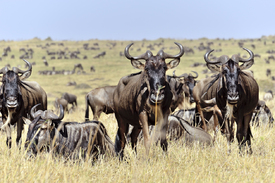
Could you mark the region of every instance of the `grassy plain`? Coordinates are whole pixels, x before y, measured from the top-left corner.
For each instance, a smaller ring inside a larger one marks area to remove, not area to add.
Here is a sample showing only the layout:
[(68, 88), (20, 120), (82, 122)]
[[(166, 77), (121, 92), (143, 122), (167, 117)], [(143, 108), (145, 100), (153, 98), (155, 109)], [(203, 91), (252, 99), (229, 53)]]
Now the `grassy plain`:
[[(150, 151), (149, 160), (144, 157), (145, 151), (143, 144), (138, 144), (138, 155), (134, 154), (130, 147), (126, 146), (126, 161), (121, 162), (116, 158), (103, 158), (94, 164), (80, 160), (74, 163), (69, 161), (65, 162), (62, 158), (54, 158), (47, 154), (41, 154), (35, 159), (29, 160), (25, 158), (23, 150), (19, 151), (15, 144), (15, 131), (12, 136), (13, 142), (12, 148), (8, 149), (5, 143), (6, 139), (5, 133), (0, 133), (0, 182), (121, 182), (275, 182), (275, 128), (262, 127), (258, 128), (252, 126), (252, 133), (254, 137), (252, 141), (253, 155), (239, 156), (236, 139), (232, 146), (232, 153), (228, 156), (227, 151), (226, 139), (219, 133), (213, 147), (201, 147), (196, 144), (191, 147), (178, 142), (169, 142), (168, 154), (164, 155), (159, 146), (153, 146)], [(25, 63), (18, 57), (23, 53), (18, 50), (23, 47), (34, 49), (34, 55), (30, 62), (36, 62), (32, 74), (28, 80), (33, 80), (38, 82), (48, 94), (48, 108), (53, 110), (53, 101), (63, 93), (68, 92), (78, 96), (78, 108), (74, 113), (66, 115), (64, 120), (84, 122), (85, 96), (91, 89), (109, 85), (116, 85), (122, 76), (139, 71), (132, 67), (129, 61), (124, 57), (119, 56), (119, 52), (124, 51), (125, 46), (134, 41), (130, 54), (139, 55), (148, 50), (147, 45), (163, 42), (160, 47), (154, 46), (155, 50), (151, 50), (155, 55), (163, 46), (165, 52), (173, 54), (179, 53), (174, 41), (194, 49), (195, 54), (185, 54), (176, 70), (176, 74), (189, 73), (193, 70), (199, 72), (199, 80), (207, 75), (201, 73), (207, 67), (190, 67), (195, 62), (204, 63), (203, 56), (206, 52), (195, 49), (201, 43), (213, 42), (212, 49), (222, 49), (222, 52), (214, 52), (215, 56), (239, 54), (249, 55), (237, 45), (240, 40), (225, 40), (219, 39), (211, 40), (204, 38), (196, 40), (176, 40), (168, 39), (129, 41), (98, 40), (76, 41), (48, 41), (35, 38), (31, 40), (17, 41), (0, 41), (0, 51), (10, 45), (11, 51), (7, 57), (2, 57), (0, 64), (1, 68), (8, 64), (12, 67), (20, 65), (22, 69)], [(275, 73), (275, 61), (271, 60), (270, 64), (266, 64), (265, 59), (269, 56), (265, 51), (275, 49), (275, 44), (271, 43), (275, 38), (270, 36), (244, 42), (244, 47), (251, 49), (256, 54), (260, 54), (261, 58), (255, 57), (255, 63), (251, 68), (260, 87), (260, 100), (268, 89), (274, 90), (275, 81), (265, 75), (267, 67)], [(72, 70), (75, 63), (82, 63), (86, 74), (60, 75), (39, 75), (38, 70), (51, 70), (53, 66), (58, 70)], [(79, 59), (69, 59), (51, 60), (45, 50), (54, 51), (65, 50), (70, 51), (80, 50)], [(117, 125), (114, 115), (108, 115), (102, 114), (100, 119), (106, 127), (110, 136), (114, 140), (117, 129)], [(91, 48), (95, 42), (99, 44), (100, 50), (83, 50), (83, 43), (88, 43)], [(105, 58), (93, 59), (93, 57), (102, 51), (106, 51)], [(275, 101), (266, 103), (274, 114), (275, 111)], [(46, 67), (43, 63), (42, 55), (46, 57), (50, 66)], [(75, 81), (78, 86), (65, 86), (70, 81)], [(47, 42), (50, 46), (46, 49), (42, 49), (36, 45), (46, 46)], [(83, 83), (88, 84), (91, 88), (80, 88)], [(52, 45), (50, 44), (63, 42), (65, 46)], [(90, 72), (90, 66), (94, 65), (96, 72)], [(22, 142), (27, 138), (25, 129)], [(111, 43), (116, 43), (115, 47), (111, 47)], [(11, 59), (10, 55), (15, 55), (15, 59)], [(89, 59), (82, 59), (85, 54)], [(255, 45), (255, 49), (251, 48), (251, 44)], [(173, 74), (171, 69), (167, 74)], [(142, 51), (137, 51), (138, 47)]]

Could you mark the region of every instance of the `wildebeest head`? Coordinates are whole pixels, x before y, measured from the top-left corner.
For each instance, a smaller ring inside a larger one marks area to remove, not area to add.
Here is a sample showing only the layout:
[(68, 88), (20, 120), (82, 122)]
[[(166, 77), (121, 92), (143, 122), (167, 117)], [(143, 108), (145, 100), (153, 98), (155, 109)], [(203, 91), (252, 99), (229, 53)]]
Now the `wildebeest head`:
[[(210, 61), (208, 58), (209, 55), (213, 50), (210, 51), (205, 54), (204, 58), (207, 63), (207, 67), (211, 70), (220, 72), (216, 79), (219, 77), (220, 81), (220, 88), (225, 88), (228, 103), (233, 104), (237, 103), (240, 97), (239, 95), (240, 85), (239, 85), (241, 82), (239, 76), (242, 72), (242, 70), (250, 68), (253, 65), (254, 61), (254, 56), (253, 52), (248, 49), (244, 48), (242, 49), (246, 50), (250, 55), (251, 56), (247, 59), (243, 59), (238, 55), (233, 55), (230, 59), (228, 56), (224, 55), (220, 57), (215, 61)], [(242, 62), (243, 64), (239, 66), (239, 62)]]
[(3, 88), (3, 99), (6, 107), (9, 108), (16, 108), (20, 103), (19, 97), (21, 97), (20, 84), (22, 80), (27, 78), (31, 75), (32, 67), (32, 66), (28, 61), (24, 60), (28, 66), (28, 68), (26, 71), (22, 71), (22, 70), (16, 67), (13, 67), (12, 70), (9, 70), (8, 67), (5, 67), (0, 70), (0, 74), (3, 74), (2, 78)]
[(181, 77), (185, 78), (182, 80), (184, 80), (183, 82), (187, 87), (189, 91), (188, 92), (188, 96), (186, 97), (190, 97), (190, 103), (193, 103), (194, 102), (193, 93), (193, 89), (197, 82), (198, 81), (194, 80), (198, 78), (198, 73), (194, 71), (191, 71), (197, 75), (195, 76), (194, 77), (191, 73), (189, 74), (185, 73), (179, 76), (175, 76), (174, 72), (173, 71), (173, 76), (176, 77), (181, 78)]
[(62, 105), (60, 105), (60, 113), (59, 117), (55, 115), (52, 111), (48, 110), (43, 111), (41, 110), (34, 112), (36, 107), (41, 104), (36, 104), (38, 105), (33, 106), (31, 110), (31, 115), (34, 120), (32, 122), (28, 119), (23, 117), (24, 122), (28, 125), (29, 125), (25, 145), (25, 149), (29, 148), (27, 152), (30, 156), (32, 152), (35, 155), (39, 152), (45, 147), (46, 147), (50, 144), (51, 140), (51, 132), (60, 122), (64, 117), (64, 111)]
[[(175, 68), (179, 63), (180, 61), (180, 57), (184, 54), (184, 50), (182, 45), (178, 43), (174, 43), (180, 48), (180, 52), (179, 53), (175, 55), (171, 55), (166, 53), (162, 50), (159, 51), (156, 56), (153, 56), (152, 52), (151, 51), (147, 51), (147, 52), (141, 55), (136, 57), (132, 57), (129, 53), (129, 50), (133, 43), (129, 44), (125, 49), (125, 55), (130, 61), (131, 59), (131, 64), (136, 68), (142, 70), (144, 75), (143, 75), (149, 91), (149, 98), (151, 103), (161, 103), (165, 97), (165, 87), (167, 86), (166, 75), (166, 71), (169, 69)], [(165, 59), (174, 59), (168, 63), (165, 62)], [(145, 64), (139, 61), (141, 59), (145, 60)]]

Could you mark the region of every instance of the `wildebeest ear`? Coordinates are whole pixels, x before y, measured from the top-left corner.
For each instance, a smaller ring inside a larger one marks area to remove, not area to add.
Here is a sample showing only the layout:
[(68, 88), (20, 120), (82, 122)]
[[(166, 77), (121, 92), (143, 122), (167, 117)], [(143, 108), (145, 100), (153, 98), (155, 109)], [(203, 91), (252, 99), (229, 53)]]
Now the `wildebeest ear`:
[(180, 61), (179, 59), (175, 59), (171, 61), (167, 64), (167, 68), (169, 69), (172, 69), (179, 65)]
[(31, 120), (27, 119), (29, 118), (22, 117), (22, 118), (26, 125), (30, 125), (32, 123)]
[(220, 70), (221, 65), (215, 64), (207, 64), (209, 63), (206, 64), (209, 69), (214, 72), (219, 72)]
[(22, 80), (27, 79), (29, 76), (30, 78), (31, 72), (31, 71), (28, 71), (24, 73), (19, 77), (21, 81)]
[(244, 62), (240, 67), (241, 70), (249, 69), (254, 63), (254, 59), (250, 60), (252, 61)]
[(131, 64), (136, 68), (142, 70), (143, 70), (145, 66), (144, 65), (143, 63), (137, 60), (131, 60)]

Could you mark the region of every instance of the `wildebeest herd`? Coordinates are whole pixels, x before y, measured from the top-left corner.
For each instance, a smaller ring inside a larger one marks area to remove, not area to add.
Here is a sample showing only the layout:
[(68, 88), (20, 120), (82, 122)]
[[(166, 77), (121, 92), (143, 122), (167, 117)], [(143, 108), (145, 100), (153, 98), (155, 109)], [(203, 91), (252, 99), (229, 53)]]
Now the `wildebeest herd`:
[[(51, 151), (69, 158), (76, 158), (81, 154), (85, 158), (91, 156), (95, 159), (100, 155), (108, 154), (123, 159), (123, 152), (127, 142), (131, 143), (132, 149), (137, 153), (137, 142), (142, 138), (148, 156), (151, 144), (159, 143), (165, 153), (168, 149), (168, 143), (167, 136), (171, 140), (184, 139), (186, 143), (198, 142), (205, 145), (213, 145), (215, 139), (208, 132), (209, 130), (220, 131), (226, 137), (230, 153), (230, 144), (234, 139), (234, 124), (236, 123), (236, 135), (241, 153), (246, 145), (247, 152), (252, 154), (251, 139), (252, 135), (251, 124), (259, 125), (260, 115), (266, 115), (271, 127), (274, 119), (264, 101), (259, 101), (259, 87), (251, 71), (246, 70), (254, 64), (254, 54), (250, 49), (242, 48), (249, 53), (249, 58), (243, 58), (238, 53), (231, 57), (224, 55), (212, 60), (209, 58), (213, 50), (206, 49), (204, 57), (208, 69), (217, 73), (210, 77), (198, 80), (198, 73), (194, 71), (195, 76), (186, 73), (176, 77), (175, 71), (172, 76), (165, 74), (170, 69), (174, 69), (179, 65), (186, 48), (175, 42), (179, 50), (178, 54), (172, 55), (161, 50), (155, 55), (149, 50), (138, 56), (131, 56), (130, 51), (133, 43), (125, 47), (124, 56), (130, 61), (133, 67), (142, 71), (135, 73), (130, 73), (119, 80), (117, 86), (110, 86), (93, 89), (85, 97), (86, 108), (85, 113), (85, 123), (63, 122), (64, 112), (70, 112), (68, 104), (72, 105), (72, 109), (77, 106), (77, 96), (69, 93), (64, 93), (62, 97), (55, 100), (56, 112), (60, 111), (58, 116), (52, 111), (47, 109), (47, 95), (37, 82), (23, 80), (31, 76), (32, 64), (26, 60), (27, 69), (23, 71), (17, 67), (10, 69), (5, 66), (0, 71), (2, 78), (1, 95), (0, 95), (3, 124), (1, 128), (7, 132), (6, 145), (11, 148), (11, 125), (16, 125), (17, 131), (16, 143), (20, 147), (23, 127), (24, 123), (28, 125), (27, 137), (24, 146), (29, 155), (35, 155), (42, 151)], [(98, 121), (102, 112), (107, 114), (114, 113), (118, 124), (118, 129), (114, 144), (102, 122)], [(194, 109), (184, 110), (183, 103), (196, 104)], [(89, 106), (93, 113), (93, 120), (89, 121)], [(270, 101), (273, 97), (272, 91), (266, 97)], [(74, 65), (77, 67), (83, 70), (82, 65)]]

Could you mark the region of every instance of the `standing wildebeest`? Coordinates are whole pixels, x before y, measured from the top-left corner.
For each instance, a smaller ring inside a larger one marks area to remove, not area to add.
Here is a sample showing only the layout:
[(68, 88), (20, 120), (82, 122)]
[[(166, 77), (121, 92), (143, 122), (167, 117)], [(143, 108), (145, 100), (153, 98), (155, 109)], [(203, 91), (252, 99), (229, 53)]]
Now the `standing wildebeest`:
[(109, 114), (114, 112), (113, 95), (116, 86), (105, 86), (107, 87), (96, 88), (92, 90), (87, 94), (85, 98), (86, 108), (85, 117), (85, 121), (89, 121), (89, 105), (93, 113), (93, 120), (98, 120), (102, 112)]
[(84, 157), (91, 155), (95, 158), (97, 158), (99, 154), (104, 154), (115, 155), (114, 145), (107, 133), (107, 130), (101, 122), (95, 121), (81, 123), (73, 122), (62, 122), (63, 116), (64, 118), (64, 113), (62, 105), (60, 107), (60, 114), (58, 118), (52, 111), (44, 110), (46, 111), (39, 110), (35, 112), (34, 111), (37, 105), (31, 109), (31, 116), (35, 119), (32, 121), (26, 118), (24, 118), (25, 123), (29, 125), (25, 146), (25, 148), (29, 148), (28, 151), (28, 155), (34, 154), (35, 155), (41, 151), (45, 146), (48, 151), (50, 147), (56, 154), (61, 154), (66, 157), (73, 158), (77, 158), (80, 153), (80, 150)]
[(24, 60), (28, 65), (28, 70), (24, 71), (14, 66), (10, 71), (6, 66), (0, 70), (0, 74), (3, 74), (2, 79), (3, 104), (1, 112), (2, 114), (4, 126), (3, 124), (2, 129), (6, 128), (7, 139), (6, 144), (11, 148), (11, 132), (10, 125), (14, 125), (17, 121), (17, 135), (16, 142), (18, 146), (20, 143), (23, 127), (23, 123), (22, 116), (25, 117), (28, 115), (32, 106), (38, 103), (42, 104), (40, 108), (45, 110), (47, 107), (47, 96), (45, 91), (41, 88), (37, 82), (31, 81), (22, 81), (27, 78), (31, 75), (32, 69), (32, 65), (28, 61)]
[[(243, 71), (244, 69), (248, 69), (253, 65), (254, 61), (254, 55), (252, 51), (248, 49), (244, 48), (251, 56), (247, 59), (243, 59), (238, 55), (234, 55), (230, 58), (224, 55), (215, 61), (210, 61), (208, 58), (209, 55), (213, 50), (210, 51), (205, 54), (204, 58), (207, 64), (207, 66), (210, 70), (219, 72), (218, 77), (212, 81), (218, 81), (208, 86), (213, 89), (204, 94), (206, 95), (208, 100), (210, 98), (209, 102), (212, 101), (217, 104), (217, 105), (222, 112), (225, 123), (226, 133), (228, 146), (233, 139), (233, 124), (235, 120), (237, 124), (237, 131), (236, 135), (238, 140), (240, 151), (247, 142), (248, 148), (248, 153), (252, 153), (251, 142), (251, 137), (252, 135), (250, 127), (250, 123), (252, 115), (254, 110), (257, 105), (259, 96), (259, 88), (257, 83), (251, 74)], [(239, 66), (239, 62), (243, 62), (243, 64)], [(212, 92), (214, 88), (216, 92)]]
[(264, 101), (260, 100), (259, 101), (253, 113), (253, 117), (251, 121), (252, 125), (259, 126), (260, 126), (260, 122), (262, 124), (269, 124), (269, 126), (272, 126), (273, 124), (274, 119), (270, 110)]
[(198, 81), (194, 80), (198, 78), (198, 73), (194, 71), (191, 71), (197, 75), (195, 76), (194, 76), (191, 74), (184, 73), (184, 74), (178, 77), (183, 77), (184, 79), (184, 83), (187, 88), (188, 88), (188, 92), (184, 94), (188, 94), (188, 97), (190, 97), (190, 103), (193, 103), (194, 101), (193, 94), (193, 90), (197, 82)]
[(271, 69), (267, 69), (266, 71), (266, 75), (267, 77), (271, 75)]
[(270, 90), (266, 92), (263, 98), (264, 101), (269, 101), (273, 99), (273, 92)]
[[(98, 120), (100, 116), (101, 113), (103, 112), (107, 114), (114, 113), (113, 94), (116, 87), (117, 86), (105, 86), (107, 87), (103, 87), (94, 89), (87, 94), (85, 98), (86, 104), (85, 121), (89, 120), (89, 105), (93, 113), (93, 120)], [(167, 80), (171, 89), (171, 91), (173, 95), (171, 106), (171, 111), (174, 111), (184, 100), (183, 92), (187, 94), (188, 92), (184, 85), (177, 79), (181, 77), (181, 76), (178, 77), (174, 75), (172, 76), (167, 76)], [(141, 72), (137, 73), (135, 73), (130, 75), (129, 77), (131, 77), (135, 75), (141, 74)], [(189, 93), (188, 96), (189, 98)]]
[(68, 102), (68, 104), (72, 104), (72, 109), (74, 107), (74, 103), (77, 107), (77, 96), (72, 94), (70, 94), (66, 92), (62, 95), (61, 99), (62, 98), (63, 98), (67, 100)]
[[(130, 60), (132, 65), (136, 68), (142, 70), (141, 74), (126, 76), (121, 78), (114, 92), (114, 106), (115, 114), (118, 124), (118, 131), (116, 136), (115, 147), (117, 153), (123, 158), (123, 153), (126, 141), (125, 136), (128, 134), (129, 124), (134, 126), (131, 136), (132, 148), (136, 150), (137, 137), (142, 129), (144, 137), (144, 142), (146, 150), (146, 154), (148, 155), (151, 143), (148, 129), (150, 125), (156, 125), (157, 131), (158, 133), (154, 137), (154, 141), (160, 140), (160, 144), (164, 151), (167, 151), (168, 144), (167, 142), (166, 135), (168, 124), (168, 117), (173, 96), (166, 78), (166, 71), (175, 67), (179, 64), (180, 58), (184, 53), (183, 45), (175, 43), (180, 49), (179, 53), (175, 55), (171, 55), (166, 53), (161, 49), (155, 57), (152, 53), (150, 50), (139, 56), (133, 57), (129, 54), (129, 50), (133, 43), (132, 43), (125, 47), (125, 56)], [(165, 59), (174, 59), (168, 63), (165, 62)], [(145, 60), (145, 64), (139, 61), (141, 59)]]
[(55, 103), (54, 101), (54, 106), (56, 109), (57, 112), (59, 107), (61, 104), (63, 108), (63, 109), (68, 112), (68, 101), (66, 99), (62, 98), (56, 98)]

